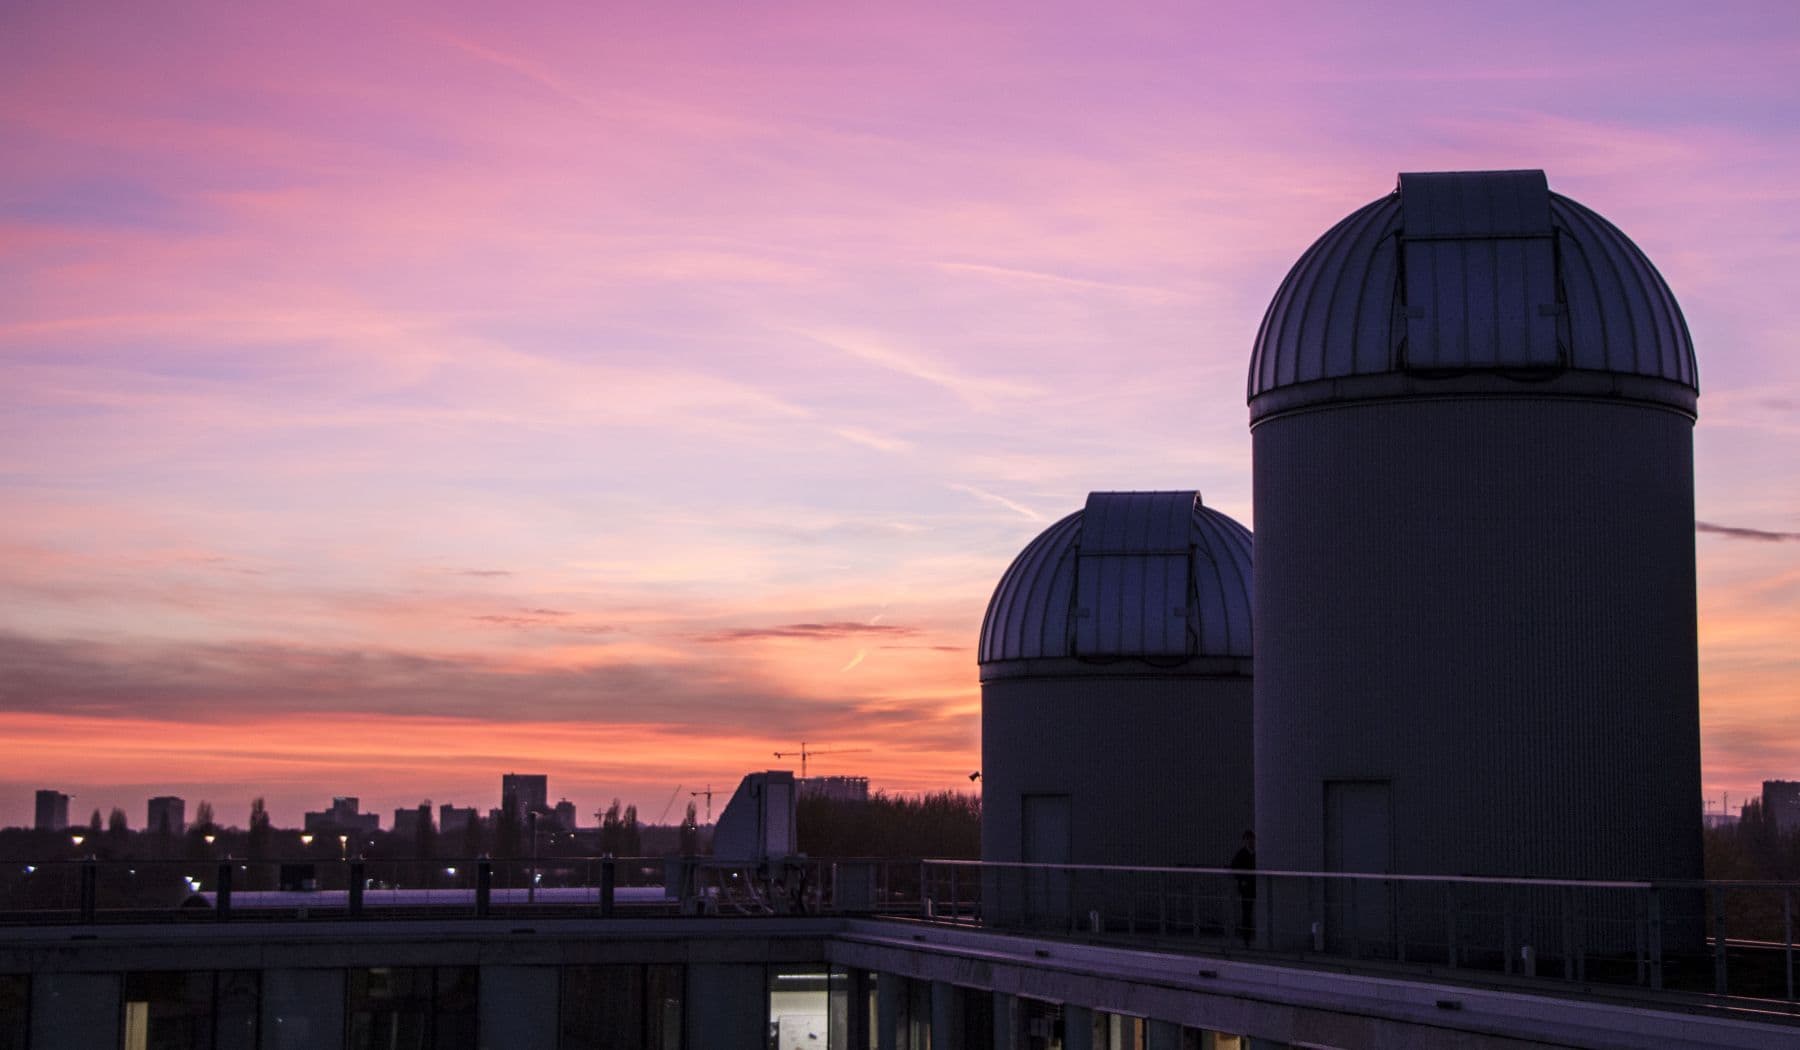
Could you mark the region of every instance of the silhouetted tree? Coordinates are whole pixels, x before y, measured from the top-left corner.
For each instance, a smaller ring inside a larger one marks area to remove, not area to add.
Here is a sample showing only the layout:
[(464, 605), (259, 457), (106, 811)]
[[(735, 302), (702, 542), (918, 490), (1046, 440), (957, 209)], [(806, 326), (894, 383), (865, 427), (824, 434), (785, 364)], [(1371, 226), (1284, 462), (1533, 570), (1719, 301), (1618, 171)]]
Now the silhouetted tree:
[(127, 817), (122, 809), (115, 807), (110, 810), (107, 825), (107, 834), (111, 837), (121, 840), (125, 839), (129, 832)]
[(682, 856), (696, 856), (699, 851), (699, 829), (697, 823), (696, 803), (690, 800), (687, 805), (684, 818), (680, 828), (679, 851)]
[(797, 805), (797, 844), (801, 852), (820, 857), (935, 857), (957, 859), (978, 859), (980, 852), (980, 796), (945, 791), (915, 797), (891, 796), (878, 792), (864, 802), (842, 802), (815, 796), (799, 798)]
[(260, 796), (253, 800), (249, 816), (246, 849), (249, 859), (261, 861), (269, 858), (273, 832), (272, 821), (266, 809), (265, 800)]
[(104, 831), (104, 823), (99, 808), (95, 808), (92, 812), (88, 824), (88, 833), (97, 837)]
[(609, 853), (615, 856), (635, 856), (641, 853), (641, 835), (635, 805), (626, 807), (616, 797), (602, 816), (600, 831), (600, 848), (602, 853)]
[(206, 835), (215, 835), (217, 831), (213, 817), (213, 811), (209, 802), (201, 801), (196, 810), (196, 819), (189, 829), (186, 839), (185, 852), (188, 860), (209, 860), (213, 855), (213, 846), (205, 841)]

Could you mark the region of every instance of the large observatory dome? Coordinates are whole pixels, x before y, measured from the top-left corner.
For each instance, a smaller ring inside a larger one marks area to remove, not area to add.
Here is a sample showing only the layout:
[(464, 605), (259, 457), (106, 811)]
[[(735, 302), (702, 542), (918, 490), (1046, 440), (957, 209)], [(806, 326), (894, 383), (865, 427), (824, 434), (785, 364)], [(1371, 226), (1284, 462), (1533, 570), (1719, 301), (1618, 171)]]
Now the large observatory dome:
[(1558, 377), (1560, 394), (1609, 396), (1658, 403), (1693, 414), (1697, 383), (1693, 349), (1683, 315), (1663, 278), (1635, 244), (1608, 221), (1573, 200), (1549, 191), (1542, 170), (1501, 172), (1401, 174), (1394, 192), (1355, 211), (1323, 235), (1292, 268), (1267, 310), (1251, 359), (1248, 387), (1253, 422), (1289, 409), (1322, 403), (1419, 394), (1487, 393), (1499, 379), (1517, 385)]
[(983, 679), (1028, 672), (1023, 662), (1068, 659), (1099, 662), (1136, 658), (1163, 665), (1178, 664), (1194, 656), (1248, 660), (1251, 656), (1251, 533), (1230, 517), (1202, 505), (1198, 492), (1180, 492), (1102, 492), (1090, 494), (1085, 507), (1051, 526), (1023, 550), (999, 581), (988, 608), (978, 649)]

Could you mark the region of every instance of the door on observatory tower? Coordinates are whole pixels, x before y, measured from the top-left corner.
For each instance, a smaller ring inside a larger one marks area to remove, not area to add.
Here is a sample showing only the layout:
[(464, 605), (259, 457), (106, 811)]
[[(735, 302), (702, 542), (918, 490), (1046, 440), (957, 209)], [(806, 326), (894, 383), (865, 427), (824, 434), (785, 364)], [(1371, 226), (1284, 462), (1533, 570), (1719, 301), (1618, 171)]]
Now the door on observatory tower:
[[(1069, 795), (1024, 795), (1022, 799), (1022, 860), (1027, 864), (1067, 865), (1071, 858), (1071, 809)], [(1066, 870), (1026, 868), (1024, 874), (1024, 916), (1028, 926), (1064, 928), (1069, 924), (1070, 902), (1070, 876)]]
[[(1325, 781), (1325, 871), (1381, 875), (1391, 870), (1391, 790), (1389, 781), (1361, 780)], [(1331, 950), (1383, 956), (1393, 953), (1394, 935), (1391, 883), (1378, 879), (1326, 879), (1325, 884), (1326, 930)]]

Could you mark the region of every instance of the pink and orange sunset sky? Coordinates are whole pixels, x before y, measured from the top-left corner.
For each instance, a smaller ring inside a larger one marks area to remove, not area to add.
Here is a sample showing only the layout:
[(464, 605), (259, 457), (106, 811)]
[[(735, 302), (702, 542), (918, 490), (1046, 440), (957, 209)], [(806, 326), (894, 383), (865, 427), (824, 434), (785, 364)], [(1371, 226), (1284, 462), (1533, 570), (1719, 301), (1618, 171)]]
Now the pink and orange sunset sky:
[(1697, 449), (1704, 785), (1714, 801), (1800, 770), (1800, 5), (1776, 3), (1246, 4), (1184, 3), (13, 3), (0, 14), (0, 825), (28, 823), (33, 788), (73, 792), (72, 816), (119, 806), (141, 827), (146, 796), (173, 792), (240, 825), (257, 794), (285, 824), (343, 792), (385, 812), (423, 800), (494, 806), (504, 771), (542, 772), (587, 815), (617, 794), (654, 820), (679, 791), (728, 787), (798, 743), (868, 752), (816, 760), (814, 773), (863, 773), (888, 791), (965, 787), (980, 759), (975, 637), (991, 586), (1022, 544), (1097, 488), (1200, 488), (1208, 503), (1252, 525), (1245, 372), (1256, 325), (1285, 270), (1318, 233), (1411, 170), (1531, 167), (1626, 230), (1660, 267), (1685, 308), (1702, 367)]

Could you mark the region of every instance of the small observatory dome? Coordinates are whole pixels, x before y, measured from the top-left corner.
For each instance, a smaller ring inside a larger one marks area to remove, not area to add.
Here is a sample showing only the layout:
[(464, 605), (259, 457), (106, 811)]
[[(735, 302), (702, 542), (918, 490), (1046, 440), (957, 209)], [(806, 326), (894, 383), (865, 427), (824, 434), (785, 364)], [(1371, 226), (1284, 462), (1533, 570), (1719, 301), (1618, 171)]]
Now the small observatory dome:
[[(1267, 868), (1496, 876), (1693, 879), (1701, 875), (1692, 432), (1698, 391), (1693, 347), (1681, 312), (1661, 275), (1623, 233), (1584, 206), (1551, 192), (1541, 171), (1402, 174), (1395, 192), (1350, 214), (1302, 255), (1272, 300), (1252, 354), (1248, 386), (1257, 520), (1255, 750), (1259, 861)], [(1396, 920), (1387, 906), (1374, 899), (1349, 904), (1372, 938)], [(1277, 915), (1278, 932), (1304, 945), (1312, 916)]]
[(1248, 660), (1251, 656), (1251, 533), (1232, 518), (1204, 506), (1195, 492), (1091, 493), (1084, 510), (1066, 516), (1029, 544), (1003, 575), (991, 600), (980, 637), (979, 656), (983, 679), (1030, 673), (1030, 662), (1063, 659), (1104, 662), (1134, 658), (1166, 666), (1197, 657)]
[(1236, 521), (1203, 505), (1197, 492), (1093, 492), (1083, 510), (1063, 518), (1030, 543), (1002, 576), (987, 610), (979, 647), (983, 702), (983, 858), (988, 860), (1057, 863), (1223, 866), (1251, 821), (1251, 533)]

